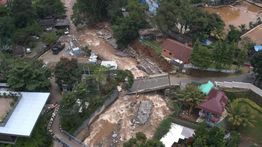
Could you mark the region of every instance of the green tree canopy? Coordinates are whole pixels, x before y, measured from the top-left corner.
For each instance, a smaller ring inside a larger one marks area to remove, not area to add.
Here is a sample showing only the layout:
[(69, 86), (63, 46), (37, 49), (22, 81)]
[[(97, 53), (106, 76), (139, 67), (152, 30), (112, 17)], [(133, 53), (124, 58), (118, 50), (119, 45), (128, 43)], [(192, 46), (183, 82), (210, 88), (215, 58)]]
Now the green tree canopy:
[(213, 52), (213, 57), (214, 63), (216, 68), (220, 69), (223, 68), (227, 68), (231, 66), (233, 62), (234, 52), (234, 50), (233, 50), (231, 45), (227, 43), (222, 41), (220, 41), (216, 42), (213, 46), (214, 51)]
[(238, 129), (242, 127), (244, 127), (253, 126), (255, 122), (255, 117), (253, 113), (252, 112), (251, 108), (240, 103), (236, 100), (232, 101), (234, 102), (231, 102), (228, 108), (228, 115), (227, 120), (230, 126), (234, 129)]
[(62, 86), (62, 84), (67, 84), (68, 88), (71, 89), (75, 83), (79, 82), (81, 78), (82, 70), (80, 68), (76, 59), (70, 59), (72, 60), (65, 58), (61, 58), (59, 62), (57, 64), (55, 68), (55, 75), (56, 81), (61, 88)]
[(80, 23), (85, 24), (92, 25), (108, 17), (107, 12), (108, 0), (77, 0), (73, 8), (73, 21), (75, 24), (79, 24)]
[(36, 10), (37, 15), (41, 18), (50, 17), (50, 16), (57, 17), (61, 16), (65, 14), (65, 8), (63, 4), (60, 0), (37, 0), (35, 4)]
[(193, 108), (194, 108), (200, 104), (205, 98), (205, 95), (199, 90), (197, 86), (193, 85), (187, 85), (185, 89), (178, 91), (175, 96), (175, 101), (182, 102), (184, 105), (189, 106), (189, 113), (192, 113)]
[(207, 47), (202, 45), (197, 41), (194, 46), (193, 49), (193, 51), (191, 57), (191, 63), (196, 66), (199, 67), (203, 68), (207, 68), (211, 66), (209, 65), (212, 65), (212, 50), (211, 50)]
[(193, 146), (194, 147), (211, 147), (209, 146), (216, 147), (225, 147), (226, 145), (226, 141), (224, 140), (224, 136), (225, 134), (223, 130), (217, 127), (210, 128), (210, 129), (204, 124), (200, 124), (198, 128), (196, 130), (194, 135)]
[(144, 12), (146, 7), (135, 0), (130, 0), (128, 3), (127, 8), (128, 16), (123, 16), (118, 18), (115, 22), (112, 27), (113, 29), (113, 33), (114, 39), (115, 37), (120, 48), (126, 47), (127, 45), (137, 37), (138, 37), (138, 32), (141, 28), (145, 27), (146, 23), (144, 15)]
[(123, 146), (126, 147), (164, 147), (164, 145), (158, 140), (151, 139), (147, 139), (147, 138), (144, 133), (140, 132), (138, 132), (137, 134), (136, 132), (135, 138), (132, 138), (126, 142), (125, 142)]
[(48, 68), (44, 67), (42, 62), (40, 61), (34, 61), (32, 62), (20, 60), (15, 60), (12, 64), (10, 71), (8, 71), (7, 76), (7, 82), (11, 89), (18, 91), (48, 91), (50, 84), (49, 79), (48, 79), (50, 76), (50, 70), (49, 72)]
[(237, 28), (232, 25), (228, 26), (230, 27), (230, 31), (228, 33), (227, 38), (228, 42), (236, 42), (240, 40), (241, 33)]
[(261, 51), (257, 53), (252, 57), (251, 62), (251, 63), (254, 68), (253, 70), (256, 74), (256, 80), (260, 83), (262, 79), (262, 51)]
[(11, 11), (14, 18), (14, 20), (16, 27), (21, 28), (23, 28), (31, 24), (31, 23), (35, 21), (35, 9), (33, 9), (32, 2), (32, 0), (13, 0), (11, 6)]
[(0, 6), (0, 51), (2, 47), (3, 48), (4, 45), (10, 45), (11, 43), (11, 39), (15, 30), (14, 20), (13, 19), (10, 14), (11, 14), (10, 9), (9, 11), (8, 7)]
[(206, 36), (213, 35), (217, 36), (218, 35), (222, 32), (224, 27), (224, 23), (220, 17), (216, 14), (210, 14), (207, 12), (199, 8), (194, 7), (191, 3), (190, 0), (163, 0), (160, 2), (160, 6), (155, 17), (156, 22), (161, 31), (168, 35), (176, 33), (185, 34), (183, 33), (188, 33), (192, 35), (195, 39), (200, 37), (201, 39)]

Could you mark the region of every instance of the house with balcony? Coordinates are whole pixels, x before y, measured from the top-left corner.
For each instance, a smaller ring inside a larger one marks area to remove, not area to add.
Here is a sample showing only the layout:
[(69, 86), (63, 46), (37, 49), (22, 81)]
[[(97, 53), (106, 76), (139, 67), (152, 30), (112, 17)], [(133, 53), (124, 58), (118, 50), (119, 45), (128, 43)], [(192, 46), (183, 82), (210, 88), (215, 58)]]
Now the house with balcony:
[(225, 115), (224, 117), (226, 110), (225, 112), (226, 105), (228, 101), (228, 98), (223, 91), (220, 90), (215, 88), (212, 88), (207, 95), (207, 96), (206, 100), (199, 105), (198, 108), (202, 110), (199, 113), (199, 115), (200, 117), (205, 119), (208, 123), (212, 123), (215, 124), (219, 122), (225, 118)]

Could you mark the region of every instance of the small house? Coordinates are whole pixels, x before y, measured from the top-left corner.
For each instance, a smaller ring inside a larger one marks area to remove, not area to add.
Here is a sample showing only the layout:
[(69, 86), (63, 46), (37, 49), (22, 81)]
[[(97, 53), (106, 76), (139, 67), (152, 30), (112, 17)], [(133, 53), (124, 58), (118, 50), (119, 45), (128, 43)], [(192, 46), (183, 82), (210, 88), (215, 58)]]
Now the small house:
[(7, 4), (7, 0), (0, 0), (0, 6), (5, 5)]
[(45, 29), (49, 28), (53, 28), (55, 24), (55, 19), (53, 18), (48, 18), (44, 19), (40, 19), (39, 22), (40, 26)]
[(228, 98), (223, 91), (212, 88), (214, 89), (211, 89), (207, 96), (207, 99), (198, 106), (201, 110), (199, 113), (200, 116), (205, 118), (208, 122), (215, 123), (219, 122), (220, 120), (220, 118), (225, 110), (226, 105), (228, 100)]
[(158, 29), (154, 28), (151, 28), (147, 29), (143, 29), (139, 30), (139, 35), (141, 40), (156, 40), (156, 39), (161, 37), (162, 35), (160, 31)]
[(70, 27), (70, 23), (68, 19), (57, 19), (55, 24), (55, 28), (58, 29), (65, 29)]
[(189, 62), (190, 57), (192, 52), (192, 47), (191, 47), (186, 44), (181, 43), (172, 39), (166, 39), (161, 46), (162, 48), (162, 56), (169, 60), (177, 61), (178, 63), (183, 64), (188, 64)]
[(102, 61), (101, 64), (101, 66), (103, 66), (110, 69), (111, 70), (116, 70), (117, 69), (117, 65), (116, 61)]

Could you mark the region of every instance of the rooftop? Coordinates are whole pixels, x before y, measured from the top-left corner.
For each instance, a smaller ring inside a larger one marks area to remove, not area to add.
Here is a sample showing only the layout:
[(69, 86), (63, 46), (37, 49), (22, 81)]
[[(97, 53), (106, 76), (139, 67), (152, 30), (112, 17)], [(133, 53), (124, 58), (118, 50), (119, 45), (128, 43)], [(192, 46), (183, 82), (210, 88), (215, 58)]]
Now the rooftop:
[(186, 139), (192, 137), (194, 133), (194, 130), (190, 128), (185, 127), (174, 123), (173, 124), (172, 122), (171, 127), (168, 133), (163, 137), (162, 137), (160, 141), (166, 146), (164, 147), (171, 147), (173, 144), (178, 142), (180, 138), (181, 139)]
[[(46, 93), (26, 92), (21, 92), (22, 96), (19, 102), (14, 109), (14, 111), (5, 125), (0, 127), (0, 134), (4, 134), (18, 136), (30, 136), (32, 131), (41, 112), (48, 98), (50, 93)], [(2, 93), (7, 91), (0, 91)]]
[(179, 42), (172, 39), (166, 39), (161, 46), (164, 49), (168, 50), (168, 51), (173, 53), (173, 57), (182, 61), (184, 62), (182, 63), (187, 63), (189, 60), (191, 55), (192, 49), (190, 46), (184, 44)]
[(200, 91), (207, 95), (214, 86), (214, 84), (210, 81), (208, 81), (208, 83), (200, 85), (199, 90), (200, 88)]
[(224, 92), (220, 90), (215, 89), (213, 88), (209, 93), (206, 101), (205, 101), (199, 105), (199, 109), (200, 108), (206, 111), (211, 112), (211, 113), (220, 115), (222, 114), (224, 110), (228, 99)]

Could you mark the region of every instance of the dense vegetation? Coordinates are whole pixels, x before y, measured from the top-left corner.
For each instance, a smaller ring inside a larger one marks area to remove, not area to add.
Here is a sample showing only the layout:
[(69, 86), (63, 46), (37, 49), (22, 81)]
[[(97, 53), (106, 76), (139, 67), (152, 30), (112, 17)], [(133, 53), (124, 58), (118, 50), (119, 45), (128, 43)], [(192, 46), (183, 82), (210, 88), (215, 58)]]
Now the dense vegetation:
[(14, 0), (10, 1), (10, 5), (6, 6), (0, 6), (0, 50), (12, 51), (13, 45), (31, 46), (34, 39), (32, 36), (41, 36), (42, 30), (38, 22), (39, 19), (47, 17), (58, 17), (64, 15), (65, 11), (64, 7), (60, 0), (37, 0), (32, 2), (32, 0)]
[(164, 147), (164, 146), (159, 140), (151, 139), (147, 139), (147, 137), (142, 132), (138, 132), (138, 134), (137, 132), (134, 138), (132, 138), (126, 142), (125, 142), (123, 146), (126, 147)]
[[(61, 122), (62, 128), (70, 133), (72, 133), (82, 124), (84, 120), (91, 116), (91, 114), (95, 112), (98, 108), (104, 104), (105, 100), (112, 94), (113, 90), (115, 90), (117, 85), (122, 82), (128, 85), (132, 84), (132, 77), (129, 72), (125, 71), (118, 70), (112, 71), (108, 70), (107, 68), (92, 64), (80, 65), (77, 62), (68, 60), (67, 63), (71, 62), (70, 64), (75, 66), (68, 66), (68, 63), (64, 68), (63, 66), (59, 67), (59, 70), (67, 70), (71, 67), (76, 67), (71, 69), (71, 74), (68, 82), (73, 86), (71, 91), (66, 92), (63, 96), (61, 103), (60, 111), (59, 113), (61, 117)], [(58, 75), (61, 76), (57, 78), (61, 79), (67, 78), (62, 71), (62, 75)], [(82, 77), (82, 73), (77, 73), (82, 70), (85, 73)], [(81, 74), (79, 75), (75, 74), (73, 73)], [(59, 62), (64, 62), (63, 60)]]
[(140, 4), (138, 0), (108, 0), (110, 1), (102, 0), (93, 1), (91, 0), (77, 0), (77, 2), (74, 6), (73, 20), (75, 24), (82, 24), (93, 25), (104, 20), (110, 20), (112, 24), (113, 34), (117, 41), (118, 46), (121, 48), (125, 47), (133, 40), (138, 37), (138, 30), (144, 27), (146, 24), (144, 12), (147, 6)]
[(196, 66), (202, 68), (207, 68), (226, 69), (231, 69), (234, 64), (238, 69), (245, 61), (246, 61), (250, 46), (252, 46), (250, 42), (244, 40), (240, 40), (240, 36), (241, 34), (239, 30), (233, 26), (230, 26), (230, 30), (227, 35), (226, 39), (221, 39), (210, 45), (203, 45), (200, 41), (196, 41), (193, 48), (193, 52), (191, 56), (191, 63)]
[(256, 75), (256, 83), (261, 86), (262, 80), (262, 51), (261, 51), (257, 53), (252, 57), (251, 63), (254, 68), (253, 72), (254, 71)]
[(192, 146), (195, 147), (205, 147), (209, 146), (224, 147), (237, 147), (238, 145), (240, 136), (239, 133), (233, 132), (231, 132), (230, 138), (224, 139), (225, 134), (224, 130), (221, 129), (217, 127), (209, 128), (204, 124), (202, 124), (196, 129), (195, 133)]
[(3, 81), (7, 82), (10, 87), (12, 90), (21, 91), (48, 91), (50, 85), (49, 78), (51, 74), (48, 68), (40, 61), (33, 61), (22, 59), (15, 59), (11, 57), (8, 55), (0, 54), (0, 69), (1, 67), (0, 73), (0, 77)]
[(199, 8), (195, 7), (191, 4), (190, 0), (163, 0), (160, 2), (160, 6), (157, 12), (155, 19), (158, 26), (162, 32), (168, 35), (179, 34), (187, 34), (193, 37), (193, 39), (200, 38), (198, 39), (203, 39), (207, 37), (212, 34), (216, 36), (220, 35), (224, 28), (224, 23), (221, 19), (217, 14), (210, 14)]
[(47, 130), (47, 125), (51, 116), (52, 112), (53, 111), (48, 111), (41, 115), (35, 126), (31, 136), (30, 138), (22, 137), (18, 138), (15, 145), (4, 145), (0, 144), (0, 147), (51, 147), (52, 145), (52, 138), (48, 131)]

